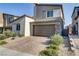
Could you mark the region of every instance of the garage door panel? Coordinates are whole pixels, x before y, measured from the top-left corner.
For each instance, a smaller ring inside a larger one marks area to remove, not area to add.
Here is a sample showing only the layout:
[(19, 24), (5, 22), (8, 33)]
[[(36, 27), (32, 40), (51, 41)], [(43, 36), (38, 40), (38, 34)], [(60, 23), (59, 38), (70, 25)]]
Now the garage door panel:
[(50, 36), (54, 34), (55, 32), (55, 25), (36, 25), (33, 27), (34, 33), (34, 35), (37, 36)]

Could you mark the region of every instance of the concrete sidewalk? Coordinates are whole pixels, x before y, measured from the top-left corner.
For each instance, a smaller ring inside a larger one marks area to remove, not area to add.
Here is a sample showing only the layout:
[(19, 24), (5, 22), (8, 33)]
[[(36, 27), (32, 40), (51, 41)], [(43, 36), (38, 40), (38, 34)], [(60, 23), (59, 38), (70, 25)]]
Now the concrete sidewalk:
[(17, 51), (6, 48), (0, 46), (0, 56), (34, 56), (32, 55), (27, 53), (17, 52)]

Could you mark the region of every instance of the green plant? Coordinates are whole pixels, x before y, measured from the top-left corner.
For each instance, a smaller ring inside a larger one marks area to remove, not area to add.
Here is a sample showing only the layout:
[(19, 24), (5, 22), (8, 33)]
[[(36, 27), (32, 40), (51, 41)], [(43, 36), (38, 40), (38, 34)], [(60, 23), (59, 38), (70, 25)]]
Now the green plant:
[(51, 37), (51, 44), (60, 45), (62, 42), (63, 44), (63, 40), (64, 41), (62, 36), (58, 35), (55, 35)]
[(11, 36), (11, 32), (8, 30), (6, 32), (5, 30), (3, 34), (7, 37), (7, 38)]
[(8, 38), (11, 37), (15, 37), (16, 35), (16, 33), (9, 30), (6, 31), (5, 30), (3, 34)]
[(23, 37), (25, 35), (21, 34), (18, 34), (19, 37)]
[(16, 35), (16, 33), (15, 32), (11, 32), (11, 37), (15, 37)]
[(2, 40), (0, 41), (0, 45), (8, 44), (7, 43), (7, 42)]
[(6, 39), (6, 36), (4, 34), (0, 34), (0, 40), (2, 40)]
[(59, 46), (55, 45), (49, 45), (49, 46), (45, 48), (50, 49), (52, 49), (59, 50)]
[(42, 50), (40, 53), (40, 55), (45, 56), (52, 56), (52, 54), (51, 50)]
[(58, 50), (52, 49), (52, 55), (54, 56), (58, 56), (58, 52), (59, 54)]
[(38, 54), (40, 55), (45, 56), (49, 55), (48, 54), (47, 50), (43, 50)]
[(49, 48), (45, 50), (42, 50), (40, 53), (40, 55), (45, 56), (57, 56), (58, 55), (58, 51), (50, 48)]
[(46, 50), (42, 50), (40, 53), (40, 55), (45, 56), (57, 56), (59, 52), (58, 53), (59, 47), (59, 46), (62, 42), (63, 44), (63, 40), (64, 41), (62, 36), (58, 35), (53, 35), (55, 36), (51, 36), (51, 38), (50, 43), (48, 47), (46, 47)]

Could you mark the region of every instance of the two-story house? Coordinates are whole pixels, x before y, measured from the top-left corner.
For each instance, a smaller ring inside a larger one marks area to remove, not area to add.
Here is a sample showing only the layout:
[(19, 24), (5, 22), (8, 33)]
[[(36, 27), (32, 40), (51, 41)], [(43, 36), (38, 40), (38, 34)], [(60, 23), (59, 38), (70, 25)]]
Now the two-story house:
[(55, 34), (61, 34), (62, 31), (64, 27), (64, 16), (63, 9), (62, 5), (58, 4), (35, 4), (34, 7), (34, 17), (29, 16), (25, 15), (22, 16), (17, 18), (12, 21), (13, 20), (9, 20), (12, 22), (9, 23), (9, 27), (11, 27), (13, 32), (16, 32), (18, 35), (19, 33), (24, 35), (25, 36), (33, 36), (31, 35), (36, 36), (47, 36), (47, 37), (51, 36)]
[(58, 4), (35, 4), (34, 11), (34, 17), (35, 21), (30, 23), (32, 24), (31, 25), (32, 29), (31, 28), (32, 35), (39, 36), (51, 36), (55, 34), (61, 34), (62, 31), (64, 26), (64, 18), (63, 9), (62, 5)]
[(79, 35), (79, 7), (75, 7), (72, 14), (72, 33), (75, 35)]

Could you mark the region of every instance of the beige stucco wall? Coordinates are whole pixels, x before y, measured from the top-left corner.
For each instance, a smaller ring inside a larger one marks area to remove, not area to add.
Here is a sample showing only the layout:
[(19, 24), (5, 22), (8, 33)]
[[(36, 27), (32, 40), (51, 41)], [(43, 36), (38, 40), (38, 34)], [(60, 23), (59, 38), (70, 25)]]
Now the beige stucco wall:
[(0, 27), (3, 27), (3, 22), (4, 22), (3, 18), (3, 14), (0, 14)]
[[(42, 19), (43, 15), (42, 11), (43, 12), (45, 9), (46, 13), (46, 19), (47, 17), (47, 11), (49, 10), (53, 10), (53, 13), (57, 11), (57, 13), (55, 13), (54, 17), (62, 17), (62, 12), (61, 7), (53, 6), (35, 6), (35, 13), (34, 11), (36, 20), (38, 20)], [(52, 20), (53, 20), (53, 19), (52, 18)]]
[(34, 22), (34, 19), (27, 17), (25, 17), (25, 36), (31, 36), (31, 30), (32, 30), (30, 26), (30, 22)]

